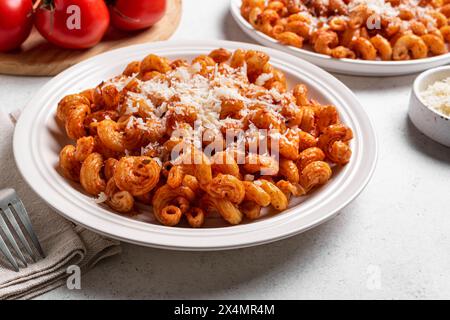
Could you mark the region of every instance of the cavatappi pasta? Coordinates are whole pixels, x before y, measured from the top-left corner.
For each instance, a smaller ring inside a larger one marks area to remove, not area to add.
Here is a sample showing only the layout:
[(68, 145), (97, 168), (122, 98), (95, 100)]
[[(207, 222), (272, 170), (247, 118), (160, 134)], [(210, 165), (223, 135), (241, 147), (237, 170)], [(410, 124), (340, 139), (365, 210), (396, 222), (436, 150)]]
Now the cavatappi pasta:
[(394, 61), (426, 58), (447, 53), (450, 40), (450, 0), (287, 0), (242, 0), (241, 14), (254, 28), (268, 35), (283, 44), (300, 48), (307, 44), (316, 52), (338, 58), (344, 58), (370, 60)]
[(122, 74), (100, 84), (95, 88), (64, 97), (58, 104), (57, 118), (75, 144), (65, 146), (60, 153), (60, 171), (66, 178), (79, 182), (85, 191), (118, 212), (131, 214), (136, 211), (136, 202), (152, 205), (154, 218), (165, 226), (177, 226), (183, 218), (193, 227), (201, 227), (209, 214), (217, 213), (231, 225), (239, 224), (244, 219), (259, 219), (262, 208), (271, 207), (275, 212), (287, 209), (291, 197), (303, 196), (332, 178), (333, 167), (345, 165), (350, 160), (352, 131), (340, 121), (336, 108), (331, 105), (322, 105), (308, 97), (308, 89), (303, 83), (288, 89), (285, 75), (269, 63), (270, 57), (263, 52), (238, 50), (233, 53), (223, 49), (217, 49), (190, 62), (183, 60), (171, 60), (151, 54), (142, 60), (130, 63)]

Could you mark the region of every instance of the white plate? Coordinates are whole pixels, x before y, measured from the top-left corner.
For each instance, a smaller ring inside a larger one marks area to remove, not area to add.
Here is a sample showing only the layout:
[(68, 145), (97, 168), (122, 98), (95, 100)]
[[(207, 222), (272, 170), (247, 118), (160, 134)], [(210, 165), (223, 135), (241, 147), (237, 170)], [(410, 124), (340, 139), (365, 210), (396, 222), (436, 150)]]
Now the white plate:
[[(67, 218), (94, 231), (125, 241), (148, 246), (185, 250), (217, 250), (250, 246), (270, 242), (297, 234), (315, 226), (332, 217), (358, 195), (369, 181), (375, 166), (377, 150), (375, 134), (371, 123), (363, 108), (351, 91), (334, 77), (322, 70), (302, 60), (278, 51), (244, 43), (221, 41), (185, 41), (183, 42), (166, 42), (147, 44), (118, 49), (89, 59), (69, 69), (52, 79), (30, 102), (22, 114), (16, 128), (14, 138), (14, 153), (18, 167), (24, 178), (35, 191), (51, 206)], [(337, 172), (329, 183), (305, 199), (301, 205), (293, 207), (277, 215), (264, 218), (258, 221), (236, 226), (197, 229), (168, 227), (150, 223), (146, 223), (113, 213), (107, 208), (94, 203), (93, 198), (83, 193), (80, 187), (59, 175), (56, 169), (58, 162), (58, 155), (63, 145), (68, 143), (63, 130), (55, 121), (55, 112), (58, 101), (67, 94), (95, 86), (102, 81), (119, 74), (130, 61), (139, 60), (150, 53), (172, 58), (192, 58), (198, 55), (207, 53), (219, 47), (235, 50), (239, 48), (261, 50), (267, 52), (272, 58), (273, 65), (286, 73), (291, 84), (300, 81), (308, 85), (312, 97), (324, 103), (331, 103), (337, 106), (343, 121), (353, 130), (355, 138), (352, 143), (353, 156), (349, 164)]]
[(450, 63), (450, 53), (438, 56), (422, 59), (403, 61), (374, 61), (347, 59), (334, 59), (329, 56), (321, 54), (308, 50), (280, 44), (276, 40), (261, 32), (254, 29), (252, 25), (241, 16), (240, 12), (241, 0), (230, 0), (230, 9), (233, 17), (242, 30), (256, 41), (266, 46), (281, 50), (301, 58), (308, 61), (329, 71), (343, 74), (365, 76), (389, 76), (402, 75), (414, 73)]

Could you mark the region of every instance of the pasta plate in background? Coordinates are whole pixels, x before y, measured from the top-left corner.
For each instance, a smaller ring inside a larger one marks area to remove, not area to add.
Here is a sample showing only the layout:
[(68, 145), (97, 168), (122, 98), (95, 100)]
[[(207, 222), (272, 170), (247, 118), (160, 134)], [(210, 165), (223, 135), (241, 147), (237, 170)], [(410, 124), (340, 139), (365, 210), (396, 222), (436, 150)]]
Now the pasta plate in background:
[(450, 17), (450, 1), (446, 0), (316, 0), (307, 1), (286, 0), (243, 0), (240, 8), (242, 16), (256, 29), (265, 33), (283, 44), (301, 48), (304, 42), (311, 44), (314, 51), (337, 58), (372, 60), (380, 59), (384, 61), (397, 60), (423, 59), (429, 56), (441, 55), (448, 52), (447, 45), (450, 41), (450, 27), (447, 22)]
[(237, 0), (230, 0), (230, 8), (233, 17), (243, 31), (260, 43), (292, 54), (307, 60), (330, 71), (353, 75), (376, 76), (389, 76), (413, 73), (446, 64), (450, 62), (448, 13), (449, 5), (445, 0), (428, 1), (404, 0), (331, 0), (293, 1)]

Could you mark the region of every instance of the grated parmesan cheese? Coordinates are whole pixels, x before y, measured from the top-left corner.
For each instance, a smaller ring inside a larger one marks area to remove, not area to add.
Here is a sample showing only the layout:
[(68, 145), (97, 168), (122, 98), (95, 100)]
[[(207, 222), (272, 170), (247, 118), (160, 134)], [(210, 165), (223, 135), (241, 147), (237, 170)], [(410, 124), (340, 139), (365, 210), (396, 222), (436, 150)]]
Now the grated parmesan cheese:
[(255, 177), (255, 176), (250, 174), (246, 174), (244, 177), (244, 180), (247, 181), (254, 181)]
[(269, 73), (263, 73), (256, 79), (255, 84), (259, 86), (264, 86), (265, 83), (273, 77), (273, 74)]
[(450, 118), (450, 77), (436, 82), (428, 86), (426, 90), (421, 93), (421, 96), (426, 106)]
[(388, 2), (384, 0), (351, 0), (349, 6), (350, 11), (352, 11), (357, 7), (360, 5), (366, 5), (368, 9), (374, 12), (375, 14), (389, 16), (391, 17), (398, 16), (399, 12), (397, 8), (392, 7), (391, 3)]
[(106, 194), (103, 192), (101, 192), (98, 196), (98, 197), (94, 199), (94, 202), (98, 204), (106, 202), (108, 198)]

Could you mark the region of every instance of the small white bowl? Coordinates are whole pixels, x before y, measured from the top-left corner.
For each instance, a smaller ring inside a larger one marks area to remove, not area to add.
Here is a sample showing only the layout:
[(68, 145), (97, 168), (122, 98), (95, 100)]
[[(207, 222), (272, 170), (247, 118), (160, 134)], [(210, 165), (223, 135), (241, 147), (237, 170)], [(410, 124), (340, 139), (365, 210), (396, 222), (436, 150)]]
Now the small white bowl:
[(450, 66), (445, 66), (432, 69), (422, 73), (415, 79), (411, 95), (409, 109), (409, 116), (414, 125), (423, 133), (430, 138), (443, 145), (450, 147), (450, 117), (444, 115), (426, 106), (420, 94), (427, 89), (429, 85), (441, 80), (450, 77)]

